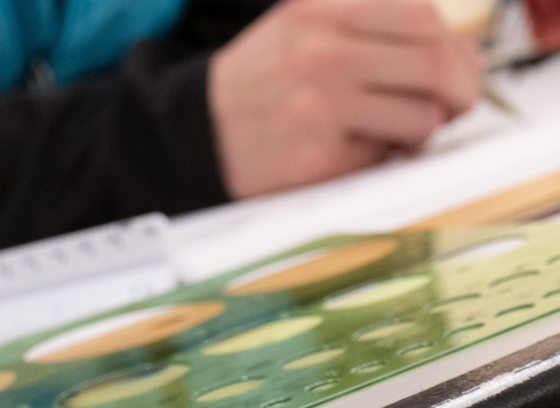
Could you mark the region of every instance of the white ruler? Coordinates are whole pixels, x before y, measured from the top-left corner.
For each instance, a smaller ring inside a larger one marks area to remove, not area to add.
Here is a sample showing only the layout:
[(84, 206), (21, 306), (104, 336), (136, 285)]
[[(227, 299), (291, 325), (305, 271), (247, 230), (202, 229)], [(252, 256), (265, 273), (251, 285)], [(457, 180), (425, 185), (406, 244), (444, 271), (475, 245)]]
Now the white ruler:
[(172, 289), (177, 283), (175, 272), (167, 254), (168, 246), (167, 240), (169, 227), (168, 219), (159, 213), (144, 216), (6, 250), (0, 252), (0, 343), (28, 334), (130, 303)]
[(160, 261), (165, 258), (165, 237), (167, 233), (168, 221), (163, 215), (154, 214), (95, 228), (6, 250), (0, 252), (0, 299), (32, 290), (53, 286), (114, 271), (120, 268)]

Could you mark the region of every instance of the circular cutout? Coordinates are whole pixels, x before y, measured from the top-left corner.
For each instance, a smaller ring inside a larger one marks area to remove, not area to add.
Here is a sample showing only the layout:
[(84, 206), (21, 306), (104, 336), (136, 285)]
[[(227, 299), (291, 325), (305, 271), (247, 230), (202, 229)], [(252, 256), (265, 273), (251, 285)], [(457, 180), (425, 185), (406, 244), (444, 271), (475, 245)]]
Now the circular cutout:
[(160, 391), (165, 387), (171, 387), (175, 385), (179, 385), (189, 371), (189, 367), (177, 365), (164, 367), (144, 366), (126, 373), (103, 378), (95, 383), (85, 385), (69, 392), (60, 398), (57, 407), (72, 408), (81, 408), (96, 407), (102, 404), (144, 402), (143, 406), (150, 406), (156, 402), (151, 398), (147, 399), (151, 392), (158, 392), (158, 396), (165, 400), (170, 396)]
[(388, 323), (372, 326), (363, 330), (356, 332), (353, 337), (358, 341), (370, 341), (379, 340), (396, 336), (414, 327), (414, 323), (410, 321), (396, 321)]
[(219, 401), (224, 399), (236, 397), (247, 393), (256, 389), (261, 386), (265, 382), (262, 380), (249, 380), (247, 381), (243, 381), (227, 385), (202, 394), (201, 396), (197, 398), (197, 402), (212, 402)]
[(271, 322), (236, 335), (208, 346), (204, 348), (203, 354), (208, 355), (222, 355), (236, 353), (254, 349), (280, 342), (304, 333), (320, 325), (323, 320), (321, 317), (309, 316), (311, 317), (302, 317)]
[(283, 369), (290, 370), (302, 369), (305, 368), (325, 363), (334, 359), (345, 353), (345, 349), (341, 348), (334, 348), (332, 349), (325, 349), (293, 360), (287, 363), (283, 367)]
[(0, 371), (0, 392), (1, 392), (7, 389), (14, 384), (16, 380), (16, 376), (15, 373), (7, 371)]
[(234, 280), (226, 290), (229, 294), (238, 295), (248, 295), (260, 293), (267, 293), (297, 288), (330, 279), (375, 262), (385, 257), (394, 251), (398, 245), (396, 240), (385, 239), (379, 240), (367, 241), (332, 249), (324, 255), (323, 251), (305, 255), (300, 255), (289, 260), (285, 261), (289, 266), (279, 271), (276, 269), (268, 270), (264, 268), (248, 275), (249, 279), (242, 277), (238, 280)]
[(374, 283), (326, 300), (323, 307), (327, 310), (345, 310), (359, 308), (387, 301), (407, 294), (428, 285), (430, 281), (429, 277), (421, 275), (402, 277)]
[(514, 251), (522, 247), (526, 244), (526, 238), (522, 236), (510, 236), (508, 237), (503, 237), (490, 240), (484, 241), (462, 248), (456, 250), (444, 255), (438, 256), (436, 260), (442, 262), (472, 262), (500, 256)]
[(39, 364), (67, 362), (98, 357), (129, 349), (154, 343), (185, 331), (195, 326), (208, 321), (220, 314), (225, 308), (224, 303), (203, 303), (159, 308), (131, 313), (91, 324), (62, 334), (34, 347), (25, 354), (24, 361)]

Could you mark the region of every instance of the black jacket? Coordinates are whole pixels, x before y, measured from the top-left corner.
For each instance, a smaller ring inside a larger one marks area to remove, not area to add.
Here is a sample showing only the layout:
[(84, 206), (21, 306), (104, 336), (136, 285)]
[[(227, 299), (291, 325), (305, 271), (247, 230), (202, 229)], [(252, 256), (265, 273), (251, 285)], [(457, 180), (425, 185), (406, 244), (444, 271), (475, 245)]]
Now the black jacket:
[(272, 4), (273, 0), (192, 0), (188, 12), (175, 33), (160, 43), (145, 41), (133, 48), (116, 72), (106, 73), (67, 89), (54, 89), (46, 91), (28, 91), (0, 96), (0, 248), (101, 223), (153, 211), (176, 214), (224, 202), (229, 199), (221, 182), (212, 133), (212, 122), (206, 101), (206, 82), (208, 62), (211, 55)]

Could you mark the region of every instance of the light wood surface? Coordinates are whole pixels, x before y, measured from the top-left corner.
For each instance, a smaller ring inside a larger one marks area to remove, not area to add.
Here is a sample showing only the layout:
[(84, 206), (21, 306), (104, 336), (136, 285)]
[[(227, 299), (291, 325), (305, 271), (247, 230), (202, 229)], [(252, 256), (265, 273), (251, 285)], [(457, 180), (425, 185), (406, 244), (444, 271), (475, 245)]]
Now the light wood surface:
[(15, 382), (16, 376), (13, 372), (0, 371), (0, 392), (6, 389), (12, 385)]
[(248, 295), (265, 292), (273, 292), (301, 287), (326, 280), (346, 273), (352, 270), (365, 266), (386, 256), (397, 248), (397, 241), (390, 239), (380, 239), (342, 247), (331, 251), (315, 259), (254, 280), (238, 286), (231, 287), (226, 290), (230, 295)]
[(422, 230), (434, 228), (474, 226), (480, 225), (532, 221), (560, 212), (560, 171), (537, 180), (529, 182), (508, 190), (500, 192), (486, 198), (439, 214), (410, 226), (406, 230)]
[(208, 321), (222, 313), (225, 309), (225, 305), (220, 302), (195, 304), (179, 305), (159, 316), (141, 321), (104, 334), (88, 338), (32, 360), (31, 363), (44, 364), (68, 362), (99, 357), (135, 347), (146, 346), (171, 337)]

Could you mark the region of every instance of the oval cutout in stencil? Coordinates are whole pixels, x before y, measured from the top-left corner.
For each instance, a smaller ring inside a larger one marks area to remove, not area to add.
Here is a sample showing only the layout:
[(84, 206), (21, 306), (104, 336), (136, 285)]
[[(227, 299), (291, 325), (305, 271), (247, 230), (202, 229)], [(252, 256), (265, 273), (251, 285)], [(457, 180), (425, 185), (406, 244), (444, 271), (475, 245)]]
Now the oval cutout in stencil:
[(280, 320), (271, 322), (256, 327), (222, 340), (218, 340), (216, 343), (206, 346), (202, 352), (206, 355), (223, 355), (236, 353), (250, 350), (281, 342), (309, 331), (320, 325), (323, 321), (322, 317), (312, 316)]
[(560, 295), (560, 289), (555, 289), (557, 290), (554, 290), (547, 292), (543, 295), (543, 298), (547, 299), (548, 298), (555, 297), (559, 295)]
[(292, 400), (292, 398), (290, 397), (281, 397), (283, 398), (278, 398), (261, 404), (260, 408), (276, 408), (284, 406), (286, 404)]
[(364, 307), (388, 301), (410, 293), (426, 286), (431, 282), (430, 277), (423, 275), (413, 275), (400, 277), (383, 281), (374, 282), (340, 295), (332, 297), (324, 301), (323, 306), (325, 310), (331, 311), (346, 310)]
[(261, 293), (268, 293), (292, 289), (327, 280), (366, 266), (382, 259), (396, 250), (398, 243), (395, 239), (379, 239), (366, 241), (329, 249), (325, 252), (315, 251), (307, 255), (303, 254), (272, 265), (267, 266), (233, 280), (226, 289), (227, 293), (233, 295), (251, 295)]
[(333, 348), (331, 349), (326, 349), (305, 355), (306, 356), (301, 356), (290, 361), (283, 366), (283, 369), (288, 370), (293, 370), (306, 368), (326, 363), (336, 358), (345, 353), (345, 348)]
[(560, 255), (558, 255), (551, 258), (547, 261), (547, 265), (550, 265), (548, 266), (558, 263), (560, 263)]
[(0, 371), (0, 392), (1, 392), (7, 389), (15, 383), (16, 379), (16, 374), (12, 372), (8, 371)]
[(321, 392), (326, 391), (334, 387), (338, 384), (338, 380), (333, 378), (331, 379), (327, 379), (319, 381), (316, 382), (305, 387), (305, 391), (310, 392)]
[(481, 298), (481, 295), (478, 293), (469, 293), (439, 300), (436, 301), (428, 305), (428, 310), (432, 313), (436, 313), (446, 309), (450, 307), (454, 307), (456, 304)]
[(364, 363), (352, 368), (351, 371), (354, 374), (370, 374), (376, 372), (378, 372), (385, 364), (384, 362), (380, 361), (369, 361), (371, 362)]
[(489, 287), (494, 287), (516, 280), (529, 277), (534, 277), (538, 275), (540, 271), (534, 270), (531, 270), (527, 271), (523, 271), (504, 276), (499, 278), (495, 280), (489, 284)]
[(523, 304), (512, 307), (505, 309), (502, 310), (496, 313), (495, 317), (499, 318), (508, 315), (519, 312), (526, 311), (527, 311), (535, 307), (535, 304), (531, 303), (527, 303), (529, 304)]
[(196, 399), (197, 402), (214, 402), (222, 400), (229, 398), (233, 398), (247, 393), (252, 391), (260, 387), (264, 382), (263, 380), (246, 380), (227, 385), (221, 386), (204, 393), (197, 398)]
[[(103, 377), (91, 383), (85, 384), (67, 392), (58, 399), (57, 408), (85, 408), (103, 406), (107, 404), (114, 404), (139, 403), (139, 399), (148, 397), (150, 393), (178, 384), (178, 390), (182, 390), (186, 388), (179, 384), (191, 370), (186, 366), (177, 365), (163, 366), (146, 365), (129, 371)], [(154, 403), (153, 398), (148, 398), (142, 406), (147, 407)], [(162, 393), (161, 398), (168, 398), (169, 396)]]
[(398, 354), (409, 357), (415, 357), (423, 354), (433, 347), (433, 344), (429, 342), (419, 342), (406, 347), (400, 350), (399, 350)]
[(432, 261), (441, 262), (472, 262), (497, 257), (514, 251), (526, 245), (526, 237), (522, 236), (507, 236), (478, 242), (435, 257)]
[(383, 323), (365, 328), (354, 333), (353, 338), (358, 341), (373, 341), (388, 338), (392, 338), (408, 330), (412, 329), (415, 325), (413, 321), (393, 321), (391, 322)]
[(133, 348), (155, 343), (178, 334), (210, 320), (222, 313), (225, 309), (225, 305), (220, 302), (216, 302), (162, 307), (134, 312), (107, 319), (80, 327), (63, 333), (35, 346), (25, 353), (24, 360), (29, 363), (40, 364), (68, 362), (99, 357)]
[(483, 328), (485, 326), (484, 323), (475, 323), (471, 324), (460, 327), (454, 329), (450, 329), (444, 333), (444, 337), (451, 337), (469, 332)]

